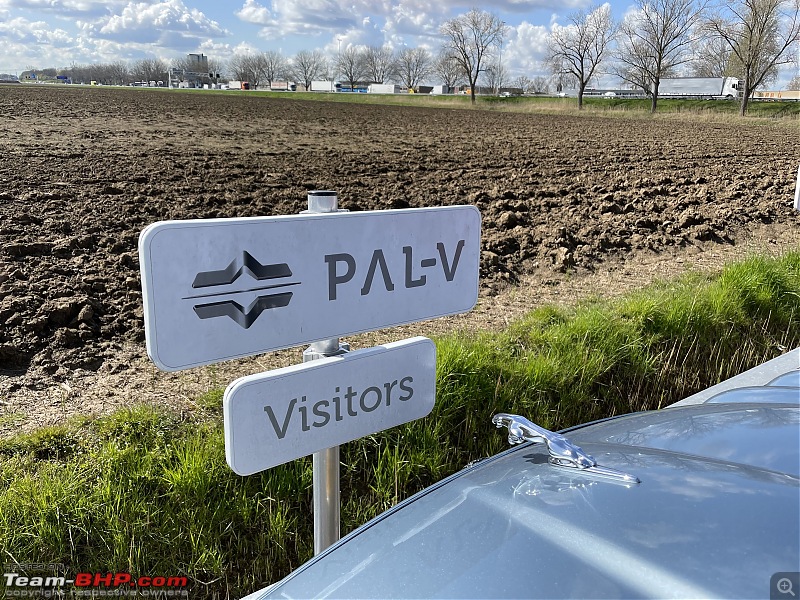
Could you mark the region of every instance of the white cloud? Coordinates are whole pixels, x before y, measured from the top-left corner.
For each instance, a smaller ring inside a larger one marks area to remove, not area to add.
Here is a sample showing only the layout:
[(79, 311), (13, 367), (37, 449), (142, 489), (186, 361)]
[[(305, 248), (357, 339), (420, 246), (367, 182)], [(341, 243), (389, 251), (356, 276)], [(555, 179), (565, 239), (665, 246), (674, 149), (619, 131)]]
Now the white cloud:
[[(259, 27), (259, 37), (272, 42), (314, 38), (328, 39), (323, 45), (330, 51), (335, 51), (340, 45), (387, 44), (394, 46), (424, 46), (434, 51), (442, 41), (438, 31), (445, 20), (474, 7), (474, 2), (467, 0), (380, 0), (376, 2), (367, 0), (249, 0), (245, 1), (234, 14), (242, 21)], [(559, 10), (586, 5), (589, 0), (499, 0), (487, 8), (511, 22), (517, 22), (513, 15), (542, 9)], [(522, 28), (518, 50), (521, 55), (525, 43), (537, 48), (541, 44), (523, 36), (533, 33)]]
[(243, 55), (254, 54), (260, 50), (253, 45), (246, 42), (241, 42), (232, 48), (231, 54), (236, 55)]
[[(392, 47), (424, 47), (436, 53), (442, 41), (439, 29), (443, 21), (475, 7), (474, 0), (264, 0), (241, 0), (233, 6), (214, 0), (0, 0), (0, 40), (10, 43), (29, 44), (28, 48), (6, 52), (0, 63), (15, 65), (30, 63), (29, 56), (56, 57), (55, 62), (96, 62), (135, 59), (163, 54), (165, 59), (201, 50), (211, 58), (225, 60), (237, 52), (279, 49), (289, 56), (302, 49), (323, 49), (332, 56), (339, 47), (387, 44)], [(512, 27), (503, 50), (503, 60), (509, 70), (527, 74), (540, 62), (545, 27), (523, 22)], [(564, 12), (589, 0), (504, 0), (483, 7), (496, 13), (510, 24), (519, 23), (520, 13), (534, 23), (537, 11), (545, 24), (551, 11), (560, 15), (562, 21)], [(212, 9), (201, 12), (202, 2), (215, 2)], [(23, 17), (38, 25), (32, 28), (18, 19)], [(64, 48), (59, 52), (51, 52), (53, 47)], [(230, 22), (224, 21), (227, 10)]]
[[(244, 4), (235, 14), (242, 21), (258, 25), (264, 29), (260, 34), (268, 39), (283, 38), (292, 35), (329, 35), (336, 37), (347, 35), (349, 31), (360, 28), (369, 29), (376, 27), (390, 37), (400, 35), (430, 35), (436, 32), (440, 24), (452, 11), (447, 5), (426, 0), (384, 0), (377, 2), (366, 0), (273, 0), (270, 9), (256, 0), (246, 0)], [(466, 6), (463, 2), (457, 3), (449, 2), (454, 6), (460, 4)]]
[(128, 3), (120, 13), (107, 18), (96, 27), (97, 34), (101, 37), (106, 37), (118, 40), (129, 39), (135, 41), (157, 43), (164, 45), (184, 41), (188, 38), (209, 37), (223, 37), (229, 35), (228, 31), (196, 9), (190, 9), (180, 0), (167, 0), (152, 4), (146, 2)]
[(535, 25), (524, 21), (512, 30), (509, 40), (503, 51), (504, 62), (509, 70), (516, 75), (525, 75), (531, 77), (540, 73), (542, 63), (545, 57), (547, 44), (548, 28), (542, 25)]
[(223, 61), (227, 61), (234, 53), (235, 48), (228, 43), (219, 42), (212, 39), (208, 39), (201, 43), (196, 49), (196, 51), (204, 54), (212, 60)]
[[(90, 0), (0, 0), (0, 43), (4, 47), (0, 67), (18, 70), (31, 65), (42, 67), (62, 67), (73, 62), (81, 64), (156, 57), (168, 60), (199, 49), (212, 40), (229, 36), (229, 32), (199, 10), (185, 6), (183, 0), (150, 0), (100, 3)], [(25, 9), (45, 18), (30, 20), (20, 15)], [(81, 11), (77, 18), (68, 18), (67, 11)], [(102, 6), (102, 15), (98, 16), (92, 12)], [(54, 25), (63, 20), (64, 28)]]
[(270, 26), (277, 25), (277, 21), (273, 17), (270, 11), (264, 6), (260, 4), (255, 0), (246, 0), (245, 4), (239, 10), (234, 13), (240, 20), (250, 23), (265, 26)]
[(444, 5), (438, 4), (426, 3), (419, 0), (403, 0), (394, 6), (386, 20), (386, 30), (396, 35), (411, 38), (419, 36), (425, 37), (436, 36), (441, 23), (450, 15)]
[(320, 35), (326, 32), (340, 32), (359, 24), (364, 15), (363, 6), (346, 6), (344, 2), (337, 2), (333, 0), (273, 0), (271, 11), (256, 0), (246, 0), (242, 8), (234, 14), (243, 21), (262, 26), (261, 37), (279, 38), (291, 35)]
[(31, 44), (42, 44), (62, 47), (70, 43), (72, 39), (68, 33), (62, 29), (52, 28), (51, 25), (44, 21), (30, 21), (23, 18), (20, 17), (0, 22), (0, 39), (12, 42)]
[(126, 4), (126, 0), (0, 0), (0, 8), (14, 9), (47, 14), (65, 18), (81, 16), (99, 16), (106, 15), (111, 11), (118, 10)]
[(53, 27), (44, 21), (33, 21), (19, 17), (0, 20), (0, 45), (3, 49), (0, 59), (0, 71), (14, 73), (30, 67), (40, 68), (65, 66), (71, 58), (75, 40), (70, 34), (62, 29)]

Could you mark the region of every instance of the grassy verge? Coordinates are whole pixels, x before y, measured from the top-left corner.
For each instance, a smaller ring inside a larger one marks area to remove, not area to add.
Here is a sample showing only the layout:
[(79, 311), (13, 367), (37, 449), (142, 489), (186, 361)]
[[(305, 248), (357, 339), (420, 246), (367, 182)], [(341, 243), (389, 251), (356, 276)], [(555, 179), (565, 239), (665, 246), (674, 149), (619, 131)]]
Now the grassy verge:
[[(348, 103), (423, 106), (441, 108), (472, 108), (469, 96), (457, 95), (434, 96), (409, 94), (387, 95), (351, 94), (344, 93), (328, 94), (295, 92), (289, 96), (301, 99), (342, 102)], [(577, 113), (577, 100), (573, 98), (533, 97), (509, 97), (481, 96), (476, 98), (475, 108), (516, 112)], [(735, 101), (707, 100), (677, 100), (661, 99), (658, 104), (657, 115), (676, 115), (683, 114), (696, 115), (738, 117), (739, 103)], [(597, 98), (584, 98), (584, 114), (625, 114), (629, 116), (650, 116), (650, 99)], [(797, 119), (800, 114), (800, 102), (753, 102), (749, 104), (748, 117), (776, 119), (789, 118)], [(287, 97), (287, 93), (254, 92), (273, 97)]]
[[(693, 116), (698, 115), (739, 118), (739, 102), (731, 100), (717, 100), (659, 99), (656, 114), (666, 116), (687, 114)], [(517, 98), (484, 97), (479, 100), (484, 105), (526, 112), (552, 112), (577, 111), (577, 100), (573, 98), (531, 98), (525, 97)], [(600, 113), (617, 115), (642, 116), (650, 117), (651, 103), (649, 99), (635, 99), (584, 97), (584, 110), (590, 114)], [(800, 102), (774, 102), (752, 101), (748, 105), (748, 117), (767, 119), (780, 119), (787, 118), (796, 120), (800, 114)]]
[[(465, 95), (384, 94), (297, 92), (287, 92), (219, 90), (153, 90), (174, 93), (193, 93), (225, 95), (240, 94), (270, 98), (294, 99), (314, 101), (437, 108), (493, 110), (511, 112), (536, 113), (558, 113), (636, 117), (650, 118), (650, 99), (635, 99), (584, 97), (584, 111), (578, 112), (576, 98), (539, 97), (533, 96), (515, 97), (477, 96), (475, 105), (470, 104), (470, 97)], [(738, 119), (739, 103), (735, 101), (721, 100), (687, 100), (659, 99), (657, 116), (673, 117), (683, 115)], [(800, 116), (800, 102), (785, 101), (775, 102), (751, 101), (748, 106), (748, 118), (796, 121)]]
[[(347, 444), (342, 450), (342, 530), (347, 531), (419, 489), (461, 468), (468, 461), (504, 449), (507, 441), (489, 422), (497, 411), (518, 412), (547, 427), (556, 429), (611, 415), (665, 405), (800, 345), (800, 251), (778, 259), (754, 258), (729, 266), (719, 275), (695, 275), (656, 285), (614, 301), (590, 301), (569, 309), (539, 308), (501, 333), (461, 334), (438, 340), (438, 395), (435, 409), (428, 418)], [(311, 476), (310, 459), (299, 460), (253, 477), (236, 477), (224, 463), (220, 390), (200, 399), (201, 411), (189, 417), (143, 407), (92, 420), (80, 420), (0, 442), (0, 551), (5, 562), (65, 563), (70, 571), (129, 571), (137, 575), (188, 576), (191, 597), (238, 597), (278, 579), (312, 555)]]

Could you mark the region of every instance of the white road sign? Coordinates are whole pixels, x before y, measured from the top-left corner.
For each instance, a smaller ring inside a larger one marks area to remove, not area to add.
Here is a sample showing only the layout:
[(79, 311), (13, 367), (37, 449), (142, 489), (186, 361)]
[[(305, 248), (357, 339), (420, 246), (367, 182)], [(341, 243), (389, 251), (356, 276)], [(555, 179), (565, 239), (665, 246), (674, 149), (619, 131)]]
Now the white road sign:
[(474, 206), (449, 207), (267, 217), (157, 222), (143, 230), (139, 242), (148, 355), (161, 370), (174, 371), (322, 340), (469, 311), (477, 301), (480, 246), (480, 214)]
[(322, 359), (237, 379), (227, 389), (223, 399), (226, 457), (229, 466), (239, 475), (247, 475), (426, 416), (433, 409), (435, 397), (436, 347), (428, 338), (418, 337), (335, 357)]

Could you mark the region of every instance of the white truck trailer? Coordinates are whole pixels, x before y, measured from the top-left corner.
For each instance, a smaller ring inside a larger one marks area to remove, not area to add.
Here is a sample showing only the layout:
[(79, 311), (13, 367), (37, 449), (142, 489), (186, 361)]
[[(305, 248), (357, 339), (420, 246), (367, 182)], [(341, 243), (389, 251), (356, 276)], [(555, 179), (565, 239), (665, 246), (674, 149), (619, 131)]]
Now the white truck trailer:
[(311, 91), (318, 92), (337, 92), (337, 84), (333, 81), (311, 81)]
[(765, 91), (758, 90), (754, 92), (753, 98), (754, 100), (775, 101), (800, 101), (800, 90)]
[(273, 81), (271, 84), (269, 89), (272, 91), (296, 91), (296, 84), (292, 82), (286, 81)]
[(685, 77), (681, 78), (661, 79), (658, 94), (660, 98), (724, 99), (732, 99), (740, 97), (739, 86), (739, 79), (730, 77), (710, 78)]
[(401, 86), (393, 84), (382, 84), (374, 83), (368, 86), (368, 93), (385, 94), (397, 94), (402, 93), (403, 90)]

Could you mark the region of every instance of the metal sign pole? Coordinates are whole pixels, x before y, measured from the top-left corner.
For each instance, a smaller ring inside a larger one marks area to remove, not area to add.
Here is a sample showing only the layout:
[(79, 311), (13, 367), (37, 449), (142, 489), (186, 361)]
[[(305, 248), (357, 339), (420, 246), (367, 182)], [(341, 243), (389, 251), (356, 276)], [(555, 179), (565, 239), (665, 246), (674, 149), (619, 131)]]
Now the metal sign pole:
[[(340, 539), (340, 475), (339, 471), (340, 457), (339, 445), (313, 453), (313, 507), (314, 529), (314, 554), (319, 554)], [(349, 351), (349, 344), (340, 344), (339, 338), (333, 338), (313, 343), (303, 352), (303, 363), (341, 354)], [(304, 213), (339, 213), (337, 193), (332, 191), (311, 191), (308, 195), (308, 210)]]

